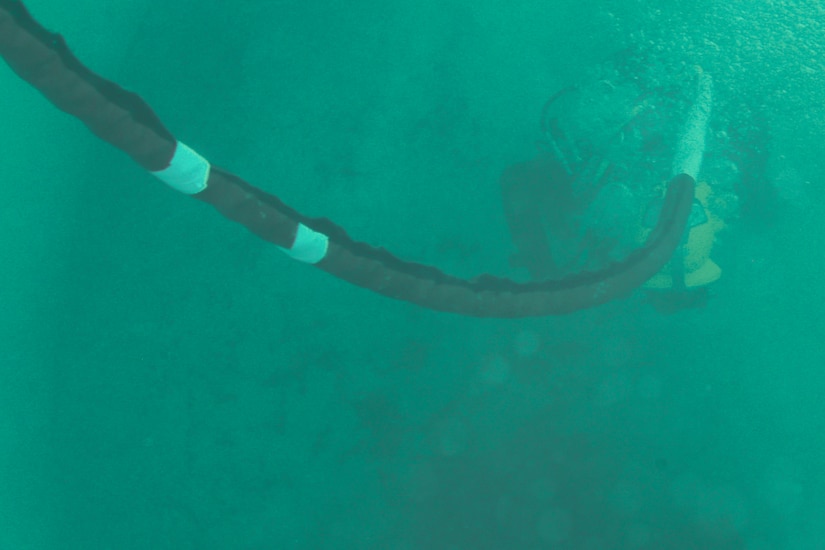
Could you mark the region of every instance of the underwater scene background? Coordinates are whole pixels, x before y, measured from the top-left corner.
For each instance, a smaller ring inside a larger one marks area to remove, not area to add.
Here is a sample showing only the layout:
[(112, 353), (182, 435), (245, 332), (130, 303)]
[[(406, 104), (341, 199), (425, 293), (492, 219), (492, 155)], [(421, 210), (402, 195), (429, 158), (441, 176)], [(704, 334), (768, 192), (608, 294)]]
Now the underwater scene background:
[(714, 259), (723, 271), (703, 307), (663, 314), (641, 292), (592, 310), (537, 320), (481, 320), (431, 312), (353, 287), (289, 258), (198, 203), (172, 193), (48, 103), (4, 66), (0, 73), (0, 171), (4, 198), (0, 209), (0, 549), (566, 549), (825, 549), (825, 439), (822, 258), (825, 137), (825, 5), (793, 1), (534, 1), (419, 2), (116, 0), (110, 2), (30, 0), (25, 4), (47, 28), (63, 34), (78, 58), (94, 70), (143, 96), (178, 137), (211, 159), (309, 215), (330, 217), (357, 238), (464, 277), (487, 272), (522, 279), (525, 274), (507, 263), (512, 250), (501, 202), (501, 170), (534, 156), (542, 106), (559, 89), (596, 78), (606, 61), (632, 52), (644, 60), (645, 79), (667, 81), (698, 66), (715, 81), (712, 132), (704, 176), (719, 189), (726, 225), (716, 236)]

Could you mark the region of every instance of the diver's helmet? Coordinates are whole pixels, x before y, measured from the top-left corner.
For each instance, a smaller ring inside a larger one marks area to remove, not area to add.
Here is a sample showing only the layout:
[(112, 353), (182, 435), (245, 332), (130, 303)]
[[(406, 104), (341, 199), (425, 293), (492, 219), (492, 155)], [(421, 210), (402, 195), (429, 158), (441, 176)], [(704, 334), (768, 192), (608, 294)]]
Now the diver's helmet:
[[(713, 191), (710, 185), (703, 181), (696, 185), (694, 199), (685, 234), (671, 261), (660, 271), (644, 284), (644, 288), (656, 290), (681, 290), (703, 287), (717, 281), (721, 276), (721, 268), (710, 258), (717, 233), (725, 228), (726, 224), (709, 206)], [(657, 221), (661, 200), (652, 202), (644, 213), (639, 234), (639, 243), (644, 242)]]

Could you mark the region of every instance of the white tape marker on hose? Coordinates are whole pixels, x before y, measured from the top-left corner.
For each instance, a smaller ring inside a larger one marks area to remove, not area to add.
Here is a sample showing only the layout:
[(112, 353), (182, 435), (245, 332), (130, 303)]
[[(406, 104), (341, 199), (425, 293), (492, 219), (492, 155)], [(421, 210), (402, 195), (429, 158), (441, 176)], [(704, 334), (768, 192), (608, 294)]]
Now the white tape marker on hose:
[(172, 160), (167, 168), (151, 173), (170, 187), (182, 193), (189, 195), (194, 195), (206, 189), (210, 170), (210, 164), (206, 159), (178, 140)]

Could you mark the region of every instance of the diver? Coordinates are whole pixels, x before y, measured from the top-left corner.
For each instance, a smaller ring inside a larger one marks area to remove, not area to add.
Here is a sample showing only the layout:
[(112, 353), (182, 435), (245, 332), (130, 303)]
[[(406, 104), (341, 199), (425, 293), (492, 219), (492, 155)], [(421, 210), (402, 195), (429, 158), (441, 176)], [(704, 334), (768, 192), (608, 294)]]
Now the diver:
[(691, 67), (662, 85), (662, 74), (654, 75), (639, 55), (626, 55), (599, 68), (589, 83), (563, 89), (547, 100), (541, 115), (541, 134), (534, 159), (507, 167), (501, 177), (504, 212), (515, 248), (510, 265), (527, 270), (532, 280), (560, 279), (574, 272), (593, 271), (621, 260), (638, 247), (657, 222), (665, 182), (679, 170), (682, 143), (702, 141), (702, 157), (708, 148), (714, 153), (705, 159), (697, 182), (688, 223), (681, 242), (669, 262), (643, 285), (652, 304), (664, 312), (704, 305), (710, 285), (721, 277), (721, 269), (710, 256), (717, 235), (736, 214), (738, 201), (733, 183), (739, 168), (719, 152), (730, 146), (720, 142), (711, 124), (712, 81), (699, 67)]

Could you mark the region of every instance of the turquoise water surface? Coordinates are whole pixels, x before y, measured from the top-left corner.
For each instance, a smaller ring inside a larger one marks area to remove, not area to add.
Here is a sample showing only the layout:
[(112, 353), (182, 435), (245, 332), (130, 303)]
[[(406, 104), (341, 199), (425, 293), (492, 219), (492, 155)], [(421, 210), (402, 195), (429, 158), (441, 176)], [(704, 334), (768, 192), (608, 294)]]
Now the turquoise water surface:
[[(685, 549), (810, 550), (825, 547), (825, 370), (822, 261), (825, 137), (825, 7), (814, 1), (483, 1), (351, 2), (92, 0), (30, 0), (25, 4), (44, 25), (63, 34), (77, 56), (97, 72), (140, 94), (179, 138), (211, 159), (309, 215), (330, 217), (355, 237), (463, 277), (486, 272), (524, 279), (507, 261), (513, 250), (502, 208), (499, 175), (508, 165), (534, 157), (544, 101), (567, 85), (594, 80), (604, 62), (631, 50), (646, 60), (647, 79), (666, 81), (697, 66), (713, 77), (715, 99), (707, 166), (731, 165), (737, 182), (723, 181), (709, 167), (703, 179), (732, 191), (712, 255), (723, 271), (704, 307), (663, 314), (640, 292), (602, 307), (565, 316), (523, 320), (481, 320), (433, 312), (371, 294), (290, 259), (199, 203), (169, 190), (45, 101), (3, 65), (0, 71), (0, 186), (0, 256), (0, 549), (341, 549), (392, 550)], [(730, 159), (740, 142), (757, 153)]]

